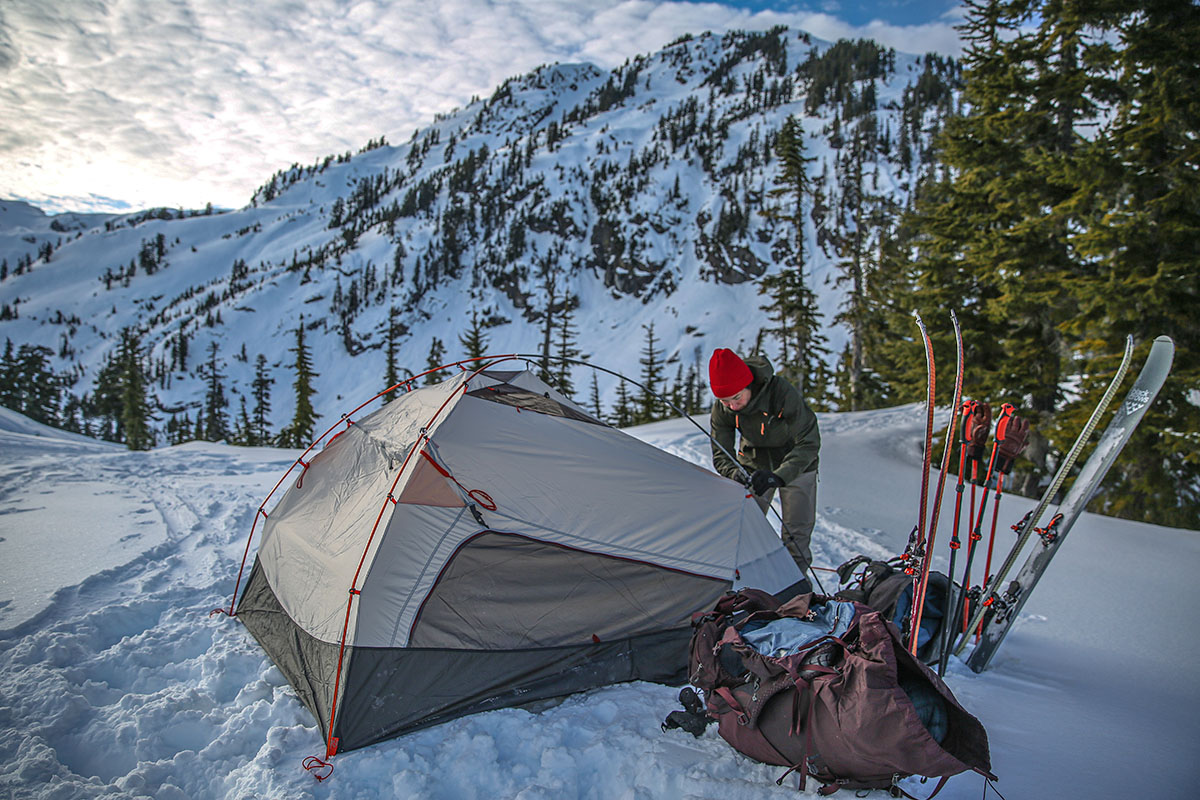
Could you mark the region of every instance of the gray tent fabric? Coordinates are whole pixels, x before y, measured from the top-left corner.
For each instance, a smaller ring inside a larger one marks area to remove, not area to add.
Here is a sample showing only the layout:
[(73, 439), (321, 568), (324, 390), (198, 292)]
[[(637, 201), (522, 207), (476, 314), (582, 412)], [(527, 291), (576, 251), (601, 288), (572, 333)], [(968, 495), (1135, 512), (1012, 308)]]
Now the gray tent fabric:
[(331, 755), (469, 713), (517, 705), (622, 681), (645, 680), (674, 684), (685, 681), (691, 612), (711, 607), (724, 592), (744, 585), (777, 592), (802, 578), (771, 527), (741, 486), (604, 424), (528, 372), (480, 371), (403, 394), (333, 437), (306, 466), (265, 519), (258, 555), (235, 613), (289, 680), (322, 728)]

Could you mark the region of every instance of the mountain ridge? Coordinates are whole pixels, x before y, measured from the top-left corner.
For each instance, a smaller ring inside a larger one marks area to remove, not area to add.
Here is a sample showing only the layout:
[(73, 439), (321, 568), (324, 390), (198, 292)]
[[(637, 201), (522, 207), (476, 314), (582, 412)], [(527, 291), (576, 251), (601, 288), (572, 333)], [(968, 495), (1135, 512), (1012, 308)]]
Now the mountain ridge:
[[(802, 31), (775, 30), (687, 37), (607, 72), (589, 64), (550, 64), (504, 82), (491, 96), (436, 118), (401, 146), (372, 140), (362, 150), (279, 171), (258, 188), (245, 208), (221, 212), (159, 209), (120, 215), (77, 215), (69, 230), (42, 229), (13, 240), (0, 214), (0, 254), (8, 265), (0, 285), (0, 338), (51, 348), (54, 370), (68, 376), (64, 399), (88, 394), (125, 329), (139, 330), (158, 414), (159, 442), (169, 415), (200, 413), (204, 398), (203, 355), (214, 345), (235, 416), (239, 399), (250, 398), (255, 356), (265, 354), (273, 380), (271, 427), (284, 426), (294, 412), (288, 351), (302, 317), (314, 351), (317, 411), (323, 422), (335, 422), (348, 403), (383, 389), (385, 342), (394, 340), (403, 369), (420, 373), (436, 338), (452, 353), (475, 311), (493, 352), (537, 352), (562, 322), (581, 332), (575, 349), (602, 365), (637, 376), (650, 325), (671, 370), (703, 373), (704, 349), (755, 347), (768, 323), (756, 281), (791, 265), (793, 228), (763, 215), (779, 168), (772, 149), (783, 121), (793, 115), (801, 124), (817, 190), (804, 219), (805, 264), (835, 355), (846, 337), (833, 322), (846, 291), (838, 282), (838, 244), (852, 228), (843, 205), (853, 159), (876, 191), (904, 207), (923, 164), (929, 138), (953, 104), (958, 65), (948, 59), (902, 55), (867, 42), (820, 42)], [(604, 405), (613, 404), (615, 381), (600, 376), (596, 387)]]

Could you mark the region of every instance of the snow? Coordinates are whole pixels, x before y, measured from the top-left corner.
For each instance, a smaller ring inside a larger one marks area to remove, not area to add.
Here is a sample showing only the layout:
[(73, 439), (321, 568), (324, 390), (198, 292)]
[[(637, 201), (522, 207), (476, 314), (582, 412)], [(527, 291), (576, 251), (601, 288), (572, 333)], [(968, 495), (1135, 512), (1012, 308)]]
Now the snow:
[[(305, 757), (324, 753), (319, 729), (285, 680), (239, 623), (209, 610), (228, 605), (256, 508), (298, 452), (197, 443), (137, 454), (50, 429), (3, 411), (0, 427), (0, 796), (28, 798), (522, 798), (715, 798), (741, 800), (790, 796), (795, 776), (781, 790), (774, 782), (783, 770), (746, 760), (718, 737), (714, 726), (700, 739), (658, 725), (677, 704), (675, 689), (643, 682), (583, 692), (542, 711), (507, 709), (471, 716), (334, 758), (335, 774), (320, 784), (300, 767)], [(1199, 634), (1183, 615), (1197, 606), (1200, 533), (1083, 514), (988, 671), (978, 676), (953, 659), (947, 683), (989, 732), (997, 788), (1008, 798), (1176, 798), (1188, 795), (1200, 776), (1193, 750), (1200, 739)], [(859, 552), (880, 557), (900, 552), (916, 514), (922, 408), (907, 406), (877, 411), (821, 415), (823, 450), (815, 554), (818, 565), (834, 566)], [(703, 464), (709, 449), (701, 431), (682, 419), (632, 429), (635, 436)], [(953, 777), (940, 798), (987, 797), (981, 776)], [(1008, 495), (1001, 501), (1001, 535), (1034, 501)], [(948, 538), (954, 488), (947, 487), (940, 540)], [(905, 790), (923, 798), (934, 786), (909, 779)]]
[[(757, 282), (718, 283), (697, 242), (711, 231), (728, 194), (742, 205), (774, 186), (779, 165), (774, 160), (735, 169), (740, 151), (794, 117), (803, 125), (813, 178), (820, 176), (827, 201), (836, 206), (841, 151), (830, 143), (828, 131), (841, 110), (834, 102), (809, 111), (801, 88), (789, 102), (754, 112), (744, 84), (763, 62), (750, 54), (729, 74), (738, 90), (713, 95), (706, 76), (738, 51), (739, 36), (702, 35), (637, 60), (638, 92), (619, 105), (564, 125), (563, 116), (585, 105), (609, 79), (621, 85), (626, 69), (602, 70), (590, 64), (551, 65), (514, 78), (492, 99), (475, 101), (424, 126), (413, 141), (374, 148), (316, 171), (297, 166), (274, 198), (216, 214), (52, 215), (17, 201), (0, 201), (0, 258), (8, 260), (8, 278), (0, 283), (0, 304), (14, 309), (17, 318), (0, 320), (0, 343), (45, 345), (53, 370), (72, 376), (68, 391), (77, 397), (95, 391), (95, 380), (127, 327), (141, 330), (147, 368), (161, 370), (151, 389), (162, 411), (153, 422), (162, 445), (171, 414), (198, 418), (207, 386), (201, 372), (213, 344), (233, 425), (243, 399), (252, 410), (256, 356), (264, 355), (274, 383), (268, 423), (274, 433), (292, 421), (295, 408), (291, 349), (300, 315), (310, 327), (306, 340), (313, 359), (317, 432), (337, 422), (348, 401), (384, 389), (386, 332), (392, 307), (404, 332), (394, 338), (399, 369), (422, 372), (435, 337), (454, 359), (472, 316), (508, 320), (486, 330), (489, 353), (537, 353), (543, 337), (536, 312), (549, 302), (538, 266), (553, 256), (560, 265), (556, 292), (579, 300), (573, 319), (583, 356), (629, 376), (641, 375), (648, 326), (652, 324), (668, 382), (679, 368), (700, 367), (716, 346), (748, 352), (769, 322)], [(440, 252), (444, 211), (464, 198), (444, 188), (430, 213), (396, 219), (392, 233), (381, 222), (361, 232), (355, 247), (308, 270), (290, 271), (292, 262), (345, 243), (329, 216), (336, 201), (352, 199), (356, 182), (386, 174), (404, 181), (380, 200), (380, 209), (487, 147), (486, 185), (499, 186), (510, 154), (531, 151), (530, 165), (513, 176), (511, 192), (529, 195), (510, 209), (500, 227), (522, 224), (527, 247), (501, 267), (485, 249), (506, 243), (503, 236), (464, 235), (463, 274), (416, 292), (414, 272), (426, 253)], [(647, 158), (663, 147), (659, 123), (692, 101), (702, 118), (710, 111), (722, 130), (710, 171), (685, 148), (651, 167), (641, 188), (624, 197), (614, 218), (627, 247), (609, 281), (592, 245), (600, 215), (589, 193), (616, 189), (595, 176)], [(804, 226), (809, 278), (824, 321), (830, 360), (836, 360), (848, 337), (844, 327), (833, 322), (844, 300), (835, 253), (819, 245), (814, 226)], [(401, 243), (403, 281), (368, 296), (348, 328), (355, 345), (345, 345), (332, 298), (373, 267), (382, 281)], [(902, 94), (921, 74), (919, 57), (899, 52), (896, 72), (874, 81), (881, 130), (899, 131)], [(771, 270), (782, 269), (776, 242), (782, 234), (753, 208), (745, 241), (736, 241)], [(873, 178), (903, 206), (911, 176), (881, 155)], [(165, 251), (162, 265), (151, 275), (142, 267), (127, 281), (104, 278), (124, 271), (161, 234)], [(785, 36), (792, 66), (833, 45), (794, 30)], [(526, 215), (542, 218), (552, 214), (575, 232), (570, 235), (526, 225)], [(597, 386), (606, 412), (612, 412), (617, 382), (601, 374)], [(230, 289), (231, 265), (240, 259), (250, 270), (243, 288)], [(176, 364), (175, 351), (182, 330), (190, 337), (185, 365)], [(591, 375), (575, 369), (576, 398), (587, 396)], [(617, 283), (656, 276), (637, 294), (619, 289)], [(560, 123), (564, 138), (549, 148), (545, 128)], [(512, 270), (519, 274), (509, 296), (496, 281)], [(49, 262), (36, 257), (47, 242), (54, 247)], [(422, 157), (420, 144), (437, 133), (437, 141)], [(17, 262), (35, 258), (31, 268), (17, 276)], [(678, 180), (680, 197), (666, 196)], [(765, 351), (779, 363), (774, 342)]]

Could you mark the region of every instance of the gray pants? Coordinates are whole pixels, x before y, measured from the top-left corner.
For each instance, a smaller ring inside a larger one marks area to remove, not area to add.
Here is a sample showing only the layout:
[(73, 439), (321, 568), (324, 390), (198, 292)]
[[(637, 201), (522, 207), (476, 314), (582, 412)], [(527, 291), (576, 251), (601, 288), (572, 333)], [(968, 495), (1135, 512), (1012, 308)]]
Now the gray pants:
[[(812, 562), (810, 543), (815, 521), (817, 486), (817, 472), (813, 470), (800, 475), (790, 483), (779, 489), (781, 504), (781, 539), (802, 573), (806, 573)], [(765, 515), (776, 490), (770, 489), (762, 495), (754, 498)]]

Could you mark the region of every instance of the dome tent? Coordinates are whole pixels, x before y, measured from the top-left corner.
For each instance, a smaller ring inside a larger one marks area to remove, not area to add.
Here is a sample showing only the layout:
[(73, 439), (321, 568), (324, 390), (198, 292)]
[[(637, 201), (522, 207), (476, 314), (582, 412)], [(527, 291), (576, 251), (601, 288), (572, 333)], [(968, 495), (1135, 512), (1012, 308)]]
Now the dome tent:
[(235, 613), (288, 679), (322, 728), (329, 756), (470, 713), (533, 702), (624, 680), (684, 683), (691, 616), (737, 585), (778, 591), (802, 579), (774, 531), (742, 487), (598, 421), (527, 371), (499, 371), (492, 366), (411, 391), (347, 426), (302, 467), (303, 471), (264, 520), (260, 548)]

